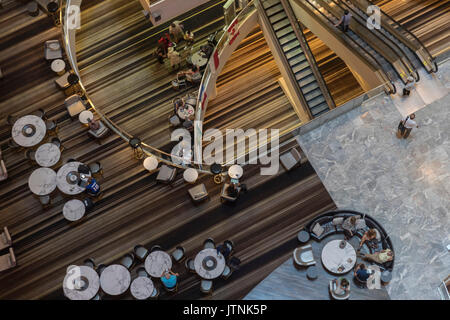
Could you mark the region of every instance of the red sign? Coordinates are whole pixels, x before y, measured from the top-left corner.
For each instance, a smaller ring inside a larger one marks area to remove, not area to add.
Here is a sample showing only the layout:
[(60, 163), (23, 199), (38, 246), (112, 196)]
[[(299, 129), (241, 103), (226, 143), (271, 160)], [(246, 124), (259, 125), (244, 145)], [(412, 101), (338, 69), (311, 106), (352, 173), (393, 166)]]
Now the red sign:
[(229, 41), (229, 45), (231, 45), (239, 34), (239, 30), (236, 30), (237, 24), (238, 24), (238, 20), (237, 17), (229, 27), (227, 30), (228, 31), (230, 40)]
[(215, 70), (217, 70), (219, 66), (219, 55), (217, 49), (216, 49), (213, 55), (214, 63)]
[(207, 95), (205, 91), (203, 95), (202, 102), (201, 101), (202, 105), (202, 109), (204, 110), (206, 105), (205, 103), (207, 98)]

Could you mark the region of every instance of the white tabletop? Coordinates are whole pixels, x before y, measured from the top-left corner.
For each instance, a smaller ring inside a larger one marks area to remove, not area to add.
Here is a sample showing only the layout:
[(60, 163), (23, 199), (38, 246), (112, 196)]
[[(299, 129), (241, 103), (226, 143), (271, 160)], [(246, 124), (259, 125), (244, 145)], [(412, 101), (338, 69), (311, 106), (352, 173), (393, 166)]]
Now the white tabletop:
[(209, 249), (204, 249), (197, 254), (194, 261), (194, 266), (196, 271), (199, 276), (205, 279), (213, 279), (217, 278), (222, 274), (224, 270), (226, 265), (224, 256), (220, 253), (217, 253), (217, 249), (207, 248)]
[[(322, 256), (322, 262), (325, 268), (331, 272), (337, 274), (342, 274), (346, 273), (352, 269), (356, 262), (356, 251), (350, 243), (346, 242), (346, 245), (342, 250), (339, 246), (342, 240), (332, 240), (325, 245), (322, 251), (321, 258)], [(338, 270), (341, 265), (344, 269), (340, 271)]]
[(152, 171), (156, 169), (158, 166), (158, 160), (154, 157), (151, 156), (144, 159), (146, 160), (143, 161), (143, 165), (148, 171)]
[(63, 71), (64, 69), (65, 71), (65, 62), (61, 59), (55, 59), (51, 64), (51, 68), (54, 72), (58, 73)]
[(35, 194), (40, 196), (47, 195), (54, 191), (57, 185), (56, 180), (56, 175), (55, 171), (49, 168), (38, 168), (33, 171), (29, 178), (28, 183), (30, 190)]
[(183, 176), (184, 180), (189, 183), (193, 183), (197, 180), (198, 176), (198, 171), (192, 168), (188, 168), (184, 171)]
[(194, 66), (195, 65), (199, 67), (202, 67), (207, 64), (208, 60), (208, 59), (202, 56), (202, 52), (200, 51), (196, 51), (191, 57), (191, 62)]
[(88, 119), (93, 120), (93, 113), (91, 111), (87, 110), (83, 111), (79, 114), (79, 121), (84, 124), (86, 124), (88, 123)]
[(182, 107), (178, 108), (177, 113), (179, 117), (183, 120), (187, 119), (185, 118), (190, 118), (194, 116), (194, 114), (195, 110), (193, 106), (189, 105), (186, 105), (186, 107)]
[(154, 289), (154, 285), (151, 279), (147, 277), (138, 277), (131, 282), (130, 290), (133, 297), (139, 300), (144, 300), (149, 298), (152, 294)]
[(164, 272), (170, 270), (172, 266), (172, 262), (171, 258), (169, 254), (160, 250), (156, 250), (158, 251), (151, 252), (147, 257), (145, 261), (145, 268), (148, 274), (153, 277), (161, 277)]
[(116, 265), (111, 265), (105, 268), (101, 274), (100, 279), (100, 285), (103, 291), (108, 294), (113, 296), (122, 294), (129, 288), (131, 281), (131, 276), (129, 271), (124, 266), (115, 264)]
[(84, 204), (81, 200), (75, 199), (73, 199), (66, 202), (63, 208), (63, 214), (66, 219), (70, 221), (76, 221), (80, 219), (84, 216), (86, 208)]
[[(56, 179), (57, 183), (57, 186), (59, 190), (66, 194), (73, 195), (79, 194), (85, 191), (85, 188), (78, 186), (78, 180), (74, 180), (73, 182), (69, 182), (71, 176), (78, 172), (78, 168), (81, 163), (76, 161), (72, 162), (69, 162), (65, 164), (58, 170)], [(88, 173), (87, 176), (91, 176)]]
[(15, 142), (21, 146), (26, 147), (30, 147), (36, 145), (42, 141), (46, 134), (46, 126), (44, 121), (40, 117), (33, 115), (27, 115), (20, 118), (14, 123), (12, 130), (12, 137)]
[(243, 173), (243, 168), (239, 165), (235, 164), (230, 167), (228, 171), (228, 175), (232, 178), (238, 179), (242, 177)]
[(61, 152), (58, 146), (53, 143), (47, 143), (43, 144), (36, 150), (35, 157), (37, 164), (38, 164), (43, 167), (50, 167), (54, 165), (58, 162), (60, 158)]
[(71, 266), (68, 270), (63, 282), (63, 290), (66, 297), (71, 300), (89, 300), (93, 298), (97, 293), (99, 289), (99, 277), (96, 271), (90, 267), (84, 266)]

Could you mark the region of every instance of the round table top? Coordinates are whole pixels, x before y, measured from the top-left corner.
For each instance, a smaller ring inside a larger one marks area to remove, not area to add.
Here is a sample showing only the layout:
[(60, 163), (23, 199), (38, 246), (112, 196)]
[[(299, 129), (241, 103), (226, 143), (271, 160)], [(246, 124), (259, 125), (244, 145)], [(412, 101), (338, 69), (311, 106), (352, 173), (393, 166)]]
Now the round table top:
[(216, 249), (208, 248), (209, 249), (204, 249), (197, 254), (194, 260), (194, 266), (196, 271), (199, 276), (205, 279), (214, 279), (219, 277), (223, 272), (225, 268), (226, 264), (224, 256), (220, 253), (218, 254)]
[(243, 173), (243, 168), (239, 165), (236, 164), (231, 166), (230, 167), (228, 170), (228, 175), (232, 178), (238, 179), (242, 177)]
[(151, 279), (147, 277), (141, 277), (143, 276), (135, 278), (131, 284), (130, 289), (130, 290), (133, 297), (139, 300), (144, 300), (149, 298), (152, 294), (154, 289), (154, 285)]
[(55, 190), (57, 184), (56, 179), (56, 175), (55, 171), (49, 168), (38, 168), (33, 171), (29, 178), (28, 183), (30, 190), (35, 194), (41, 196), (49, 194)]
[(53, 143), (46, 143), (39, 146), (40, 147), (36, 150), (35, 157), (36, 163), (43, 167), (50, 167), (54, 165), (58, 162), (60, 158), (61, 152), (58, 146)]
[(201, 67), (205, 66), (207, 64), (208, 60), (205, 56), (204, 58), (201, 51), (196, 51), (191, 57), (191, 63), (196, 66)]
[[(73, 162), (69, 162), (65, 164), (58, 170), (56, 178), (57, 186), (60, 191), (66, 194), (70, 195), (74, 195), (79, 194), (85, 191), (85, 188), (78, 186), (78, 166), (83, 163), (74, 161)], [(87, 176), (91, 176), (88, 173)]]
[(83, 124), (88, 124), (88, 119), (93, 120), (93, 114), (92, 112), (88, 110), (83, 110), (79, 115), (79, 121)]
[(192, 183), (196, 181), (198, 177), (198, 171), (192, 168), (188, 168), (184, 171), (183, 176), (184, 180), (189, 183)]
[(85, 205), (84, 204), (81, 200), (75, 199), (73, 199), (66, 202), (63, 208), (63, 214), (66, 219), (70, 221), (76, 221), (80, 219), (84, 216), (86, 209)]
[(144, 159), (143, 164), (144, 168), (148, 170), (148, 171), (152, 171), (156, 169), (158, 166), (158, 160), (154, 157), (151, 156)]
[(165, 271), (169, 271), (172, 266), (172, 262), (171, 258), (169, 254), (161, 250), (157, 250), (150, 253), (147, 257), (145, 261), (145, 268), (148, 274), (153, 277), (161, 277)]
[(222, 167), (221, 165), (217, 163), (213, 163), (210, 167), (210, 171), (214, 174), (218, 174), (222, 172)]
[(97, 293), (99, 289), (100, 285), (99, 277), (96, 271), (90, 267), (84, 266), (71, 266), (68, 270), (63, 282), (63, 290), (66, 297), (71, 300), (89, 300), (93, 298)]
[(122, 294), (129, 288), (131, 281), (131, 276), (129, 270), (121, 265), (115, 264), (109, 266), (105, 268), (101, 274), (100, 279), (100, 285), (103, 291), (108, 294), (113, 296)]
[(178, 108), (177, 113), (177, 114), (180, 118), (180, 119), (184, 120), (193, 116), (195, 111), (194, 107), (190, 105), (185, 105), (185, 107)]
[(26, 147), (31, 147), (36, 145), (42, 141), (46, 134), (47, 129), (44, 121), (40, 117), (33, 115), (27, 115), (18, 119), (14, 124), (12, 130), (12, 137), (15, 142), (21, 146)]
[(61, 72), (65, 69), (65, 62), (61, 59), (55, 59), (51, 64), (51, 68), (53, 71), (58, 73)]
[[(356, 262), (356, 252), (351, 244), (344, 240), (332, 240), (325, 245), (323, 249), (321, 254), (322, 262), (325, 268), (329, 271), (336, 274), (343, 274), (349, 272), (354, 266)], [(340, 247), (341, 241), (345, 241), (346, 245), (342, 250)]]

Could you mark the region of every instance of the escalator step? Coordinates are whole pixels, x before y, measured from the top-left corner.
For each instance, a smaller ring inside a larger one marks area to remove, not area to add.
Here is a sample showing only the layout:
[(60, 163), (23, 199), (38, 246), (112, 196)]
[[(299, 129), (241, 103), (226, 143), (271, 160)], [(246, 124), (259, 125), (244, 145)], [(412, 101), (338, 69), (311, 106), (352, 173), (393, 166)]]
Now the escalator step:
[(296, 40), (297, 40), (295, 33), (292, 32), (292, 33), (286, 35), (280, 38), (279, 37), (279, 42), (282, 46), (283, 45), (291, 41)]
[(289, 25), (290, 25), (290, 23), (289, 19), (286, 18), (286, 19), (280, 21), (272, 25), (275, 32), (276, 31), (277, 31)]
[(286, 58), (289, 59), (296, 56), (300, 55), (304, 55), (303, 51), (302, 50), (300, 46), (299, 48), (297, 48), (286, 53), (285, 54)]
[(306, 85), (302, 87), (302, 91), (304, 95), (305, 95), (315, 90), (320, 89), (317, 83), (318, 82), (311, 82), (311, 83)]
[(321, 104), (316, 106), (311, 109), (310, 109), (313, 116), (315, 117), (320, 115), (328, 111), (329, 109), (329, 108), (326, 102), (325, 102)]
[(289, 33), (294, 32), (292, 26), (291, 27), (290, 25), (276, 32), (275, 33), (278, 38), (280, 38)]
[(322, 95), (322, 93), (319, 87), (315, 88), (317, 89), (312, 90), (305, 94), (304, 92), (305, 98), (308, 102), (309, 101), (321, 95)]
[(312, 70), (309, 68), (304, 68), (304, 69), (296, 73), (295, 72), (295, 77), (297, 81), (302, 81), (310, 77), (312, 73)]
[(280, 4), (280, 0), (264, 0), (262, 1), (261, 1), (264, 8), (267, 9), (275, 5)]
[(311, 85), (311, 89), (313, 86), (313, 82), (315, 83), (315, 87), (318, 87), (317, 83), (314, 76), (312, 75), (309, 76), (298, 81), (298, 85), (299, 84), (301, 88), (308, 86), (306, 85)]
[(284, 45), (282, 45), (283, 52), (286, 53), (291, 50), (296, 48), (300, 48), (300, 45), (298, 41), (292, 41)]
[(300, 72), (307, 68), (310, 70), (308, 61), (304, 61), (304, 62), (299, 63), (291, 67), (291, 68), (295, 75), (296, 74), (299, 72)]
[(308, 105), (310, 108), (311, 109), (321, 104), (325, 101), (325, 97), (324, 99), (323, 95), (321, 95), (309, 100), (307, 100)]
[(280, 4), (278, 4), (265, 10), (268, 17), (273, 16), (273, 15), (282, 11), (284, 11), (284, 9), (282, 5), (281, 6), (281, 2)]
[(272, 23), (270, 24), (274, 24), (284, 19), (288, 20), (289, 23), (289, 21), (285, 12), (283, 11), (271, 16), (269, 16), (269, 21)]
[(294, 66), (305, 61), (306, 59), (306, 58), (303, 54), (299, 54), (299, 55), (293, 57), (287, 60), (292, 68)]

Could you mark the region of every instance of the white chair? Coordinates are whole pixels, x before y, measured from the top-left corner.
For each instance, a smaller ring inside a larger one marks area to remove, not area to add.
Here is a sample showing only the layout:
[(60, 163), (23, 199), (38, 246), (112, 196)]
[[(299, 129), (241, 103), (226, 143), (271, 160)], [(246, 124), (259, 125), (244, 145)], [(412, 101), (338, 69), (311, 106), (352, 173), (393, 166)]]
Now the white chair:
[[(331, 297), (335, 300), (346, 300), (349, 298), (350, 294), (350, 290), (349, 290), (343, 294), (341, 295), (339, 295), (335, 293), (336, 287), (336, 283), (332, 280), (330, 280), (329, 285), (329, 290)], [(350, 286), (350, 284), (348, 285)], [(350, 289), (350, 287), (348, 288)]]
[(189, 189), (188, 192), (194, 202), (199, 202), (204, 200), (208, 198), (208, 193), (204, 184), (201, 184)]
[(98, 120), (99, 124), (99, 129), (95, 130), (95, 131), (90, 129), (88, 132), (89, 135), (96, 139), (99, 139), (107, 135), (109, 131), (109, 129), (104, 125), (102, 121)]
[(68, 112), (71, 118), (72, 118), (80, 114), (81, 112), (86, 110), (86, 107), (82, 100), (78, 95), (74, 94), (65, 99), (65, 105)]
[(169, 183), (174, 180), (174, 179), (176, 175), (176, 168), (172, 168), (166, 165), (162, 165), (160, 169), (156, 178), (156, 180), (162, 182)]
[(58, 40), (49, 40), (45, 42), (44, 56), (46, 60), (62, 59), (62, 53), (61, 46)]
[(213, 282), (210, 280), (201, 280), (201, 283), (200, 288), (201, 292), (205, 294), (209, 294), (212, 293), (212, 288)]
[(296, 264), (300, 266), (306, 266), (315, 265), (316, 263), (314, 259), (313, 253), (311, 245), (307, 245), (299, 248), (296, 248), (293, 253), (293, 257)]

